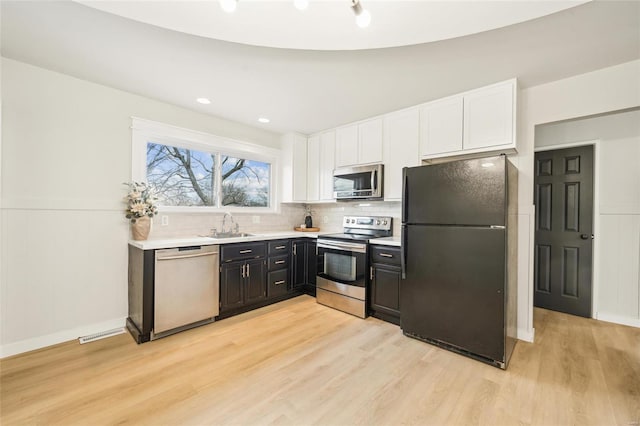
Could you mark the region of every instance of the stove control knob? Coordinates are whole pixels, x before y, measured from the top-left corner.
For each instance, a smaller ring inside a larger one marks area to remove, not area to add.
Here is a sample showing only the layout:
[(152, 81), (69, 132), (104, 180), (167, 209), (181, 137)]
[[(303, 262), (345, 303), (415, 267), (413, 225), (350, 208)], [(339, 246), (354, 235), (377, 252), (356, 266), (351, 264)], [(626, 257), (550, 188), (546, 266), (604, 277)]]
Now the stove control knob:
[(387, 220), (383, 220), (382, 224), (385, 225), (387, 225), (388, 221), (387, 223)]
[(376, 220), (376, 225), (380, 225), (381, 223), (381, 221), (380, 220)]

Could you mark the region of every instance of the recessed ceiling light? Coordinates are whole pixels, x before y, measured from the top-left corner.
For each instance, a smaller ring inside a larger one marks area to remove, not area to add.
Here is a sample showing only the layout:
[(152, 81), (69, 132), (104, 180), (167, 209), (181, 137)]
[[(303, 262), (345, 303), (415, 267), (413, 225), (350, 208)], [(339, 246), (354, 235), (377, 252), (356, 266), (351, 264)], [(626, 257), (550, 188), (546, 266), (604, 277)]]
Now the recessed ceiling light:
[(270, 119), (264, 117), (260, 117), (259, 119), (258, 117), (258, 121), (262, 123), (269, 123), (270, 121)]
[(294, 0), (294, 5), (296, 9), (300, 10), (304, 10), (308, 8), (309, 2), (308, 0)]
[(481, 164), (481, 167), (486, 168), (494, 167), (494, 163), (488, 162), (486, 162)]
[(207, 105), (211, 103), (211, 101), (207, 98), (197, 98), (196, 100), (198, 103)]
[(219, 0), (219, 3), (221, 7), (224, 11), (228, 13), (232, 13), (236, 10), (237, 6), (237, 0)]

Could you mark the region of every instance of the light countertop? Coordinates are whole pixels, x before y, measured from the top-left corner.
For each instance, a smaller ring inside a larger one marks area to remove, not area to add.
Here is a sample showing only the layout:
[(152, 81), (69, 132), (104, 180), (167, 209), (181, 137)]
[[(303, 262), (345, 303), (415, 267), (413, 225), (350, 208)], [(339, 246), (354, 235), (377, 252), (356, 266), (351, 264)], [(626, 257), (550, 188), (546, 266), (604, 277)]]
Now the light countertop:
[(242, 237), (230, 238), (216, 238), (199, 236), (191, 237), (173, 238), (151, 239), (142, 241), (130, 240), (129, 245), (145, 250), (172, 248), (200, 245), (216, 245), (236, 243), (294, 238), (315, 238), (326, 233), (321, 232), (317, 233), (311, 232), (287, 231), (281, 232), (259, 233), (254, 235)]
[(399, 236), (392, 236), (390, 237), (376, 238), (369, 240), (369, 244), (383, 245), (399, 247), (401, 246), (401, 240)]

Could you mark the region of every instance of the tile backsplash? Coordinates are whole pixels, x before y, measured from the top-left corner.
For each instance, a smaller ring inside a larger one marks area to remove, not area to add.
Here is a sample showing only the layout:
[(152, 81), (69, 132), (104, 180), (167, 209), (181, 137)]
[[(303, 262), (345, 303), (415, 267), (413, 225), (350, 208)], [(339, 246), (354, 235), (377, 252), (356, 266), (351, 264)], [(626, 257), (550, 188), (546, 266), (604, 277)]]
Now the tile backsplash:
[[(389, 216), (393, 218), (393, 235), (400, 235), (400, 226), (401, 202), (341, 202), (339, 203), (310, 204), (314, 227), (319, 227), (321, 231), (336, 232), (342, 231), (342, 220), (345, 215)], [(171, 238), (190, 237), (211, 234), (212, 227), (221, 230), (224, 213), (205, 213), (199, 212), (189, 213), (163, 212), (161, 208), (159, 215), (155, 217), (149, 238)], [(239, 224), (239, 232), (258, 233), (263, 233), (293, 230), (294, 227), (304, 223), (304, 204), (296, 204), (282, 203), (278, 213), (233, 213), (233, 220)], [(168, 216), (168, 225), (162, 226), (162, 216)]]
[(388, 216), (393, 218), (393, 235), (400, 235), (401, 223), (400, 217), (401, 213), (401, 202), (338, 202), (340, 203), (310, 204), (312, 210), (313, 224), (319, 227), (323, 230), (339, 232), (342, 230), (342, 221), (344, 216), (348, 215), (359, 216), (357, 215), (372, 216)]

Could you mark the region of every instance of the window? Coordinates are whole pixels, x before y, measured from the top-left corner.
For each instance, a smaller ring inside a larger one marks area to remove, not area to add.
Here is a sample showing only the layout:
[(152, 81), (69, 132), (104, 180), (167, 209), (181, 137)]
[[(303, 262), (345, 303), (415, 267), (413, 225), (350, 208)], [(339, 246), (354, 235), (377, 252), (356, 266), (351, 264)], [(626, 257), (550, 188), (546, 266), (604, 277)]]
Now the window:
[[(133, 179), (146, 181), (155, 187), (160, 198), (159, 204), (171, 210), (215, 209), (234, 210), (254, 209), (275, 211), (274, 165), (277, 161), (273, 149), (199, 133), (134, 118), (134, 168)], [(163, 137), (158, 135), (158, 128), (164, 129), (167, 134)], [(154, 132), (149, 129), (147, 123), (152, 123)], [(136, 168), (143, 161), (145, 166)]]
[(221, 158), (221, 205), (226, 206), (231, 205), (235, 206), (254, 207), (268, 207), (269, 199), (270, 164), (264, 162), (241, 159), (223, 155)]

